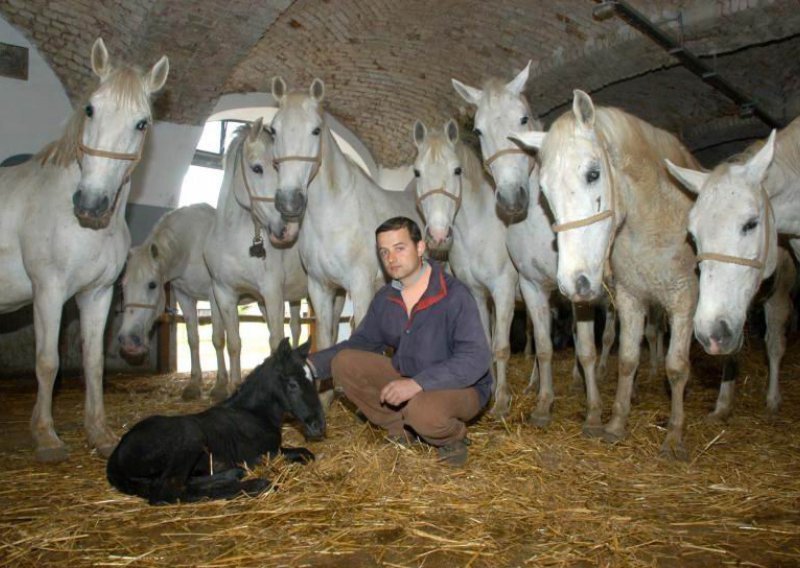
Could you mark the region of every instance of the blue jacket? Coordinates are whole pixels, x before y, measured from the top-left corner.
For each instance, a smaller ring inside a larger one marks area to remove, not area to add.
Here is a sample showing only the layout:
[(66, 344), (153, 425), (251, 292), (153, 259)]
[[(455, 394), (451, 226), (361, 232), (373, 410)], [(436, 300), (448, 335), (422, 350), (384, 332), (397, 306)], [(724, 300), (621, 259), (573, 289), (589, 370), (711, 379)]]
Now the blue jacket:
[(430, 262), (432, 271), (427, 289), (414, 307), (409, 318), (399, 290), (387, 284), (377, 292), (370, 305), (368, 312), (350, 338), (327, 349), (309, 355), (319, 379), (329, 378), (332, 358), (342, 349), (354, 349), (382, 353), (389, 347), (393, 348), (392, 364), (403, 376), (412, 378), (425, 390), (460, 389), (474, 386), (478, 390), (481, 406), (487, 404), (492, 392), (491, 352), (480, 321), (476, 301), (466, 286), (454, 277), (444, 272), (436, 262)]

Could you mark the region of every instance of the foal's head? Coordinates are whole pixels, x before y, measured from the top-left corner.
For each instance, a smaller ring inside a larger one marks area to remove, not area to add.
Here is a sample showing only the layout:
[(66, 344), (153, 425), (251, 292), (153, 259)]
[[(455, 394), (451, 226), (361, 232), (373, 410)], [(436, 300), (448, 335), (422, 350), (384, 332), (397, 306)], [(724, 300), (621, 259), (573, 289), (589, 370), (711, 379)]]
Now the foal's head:
[(688, 230), (692, 234), (697, 248), (700, 271), (700, 295), (694, 318), (695, 335), (709, 354), (726, 354), (738, 349), (742, 342), (742, 332), (749, 305), (764, 280), (774, 273), (777, 263), (777, 232), (768, 195), (762, 186), (774, 154), (775, 133), (773, 132), (761, 149), (745, 160), (740, 159), (720, 164), (711, 172), (703, 172), (677, 166), (666, 160), (670, 172), (698, 197), (690, 213)]
[(514, 219), (525, 215), (531, 200), (539, 199), (538, 176), (531, 176), (537, 166), (533, 156), (509, 140), (509, 133), (519, 134), (533, 130), (542, 130), (542, 124), (534, 117), (523, 93), (529, 74), (530, 62), (517, 76), (507, 83), (494, 79), (489, 80), (481, 91), (452, 78), (453, 87), (465, 101), (476, 106), (474, 121), (475, 131), (479, 138), (485, 166), (494, 180), (496, 187), (496, 204), (500, 213)]

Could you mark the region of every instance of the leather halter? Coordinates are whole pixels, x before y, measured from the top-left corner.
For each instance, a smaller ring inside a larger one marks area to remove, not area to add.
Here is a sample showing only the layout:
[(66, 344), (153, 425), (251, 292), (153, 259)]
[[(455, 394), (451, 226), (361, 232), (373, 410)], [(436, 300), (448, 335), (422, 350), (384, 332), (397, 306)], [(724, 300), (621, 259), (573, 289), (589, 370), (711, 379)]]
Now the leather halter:
[(536, 162), (534, 158), (527, 152), (519, 148), (506, 148), (497, 151), (487, 159), (483, 163), (484, 168), (491, 177), (494, 178), (491, 168), (491, 164), (500, 157), (507, 155), (518, 154), (522, 154), (528, 157), (530, 164), (528, 172), (529, 177), (535, 168)]
[(157, 309), (157, 304), (131, 303), (126, 303), (123, 305), (123, 309), (134, 308), (139, 308), (155, 310)]
[(306, 188), (308, 188), (318, 173), (321, 167), (321, 156), (323, 139), (320, 137), (320, 144), (318, 152), (316, 156), (311, 156), (289, 155), (281, 157), (273, 157), (273, 168), (277, 171), (280, 164), (284, 162), (298, 161), (303, 162), (308, 162), (312, 163), (312, 170), (310, 175), (306, 184)]
[(275, 203), (275, 197), (256, 195), (252, 190), (248, 181), (243, 149), (245, 142), (244, 140), (237, 148), (238, 159), (244, 185), (250, 201), (250, 212), (254, 230), (254, 236), (249, 252), (250, 256), (258, 258), (266, 258), (266, 250), (263, 244), (263, 238), (261, 232), (262, 228), (255, 216), (253, 209), (254, 202), (260, 202)]
[(765, 204), (764, 211), (765, 220), (764, 223), (765, 228), (764, 235), (764, 250), (763, 257), (751, 259), (739, 256), (728, 255), (712, 252), (704, 252), (697, 255), (697, 263), (708, 260), (750, 267), (759, 270), (762, 277), (768, 260), (771, 228), (773, 213), (769, 196), (761, 185), (761, 192)]
[(459, 183), (458, 194), (456, 195), (447, 191), (444, 186), (432, 189), (425, 192), (417, 198), (416, 203), (417, 207), (422, 211), (422, 201), (427, 198), (433, 195), (439, 194), (451, 199), (455, 202), (455, 212), (457, 213), (460, 208), (462, 199), (463, 189), (462, 175), (458, 175)]

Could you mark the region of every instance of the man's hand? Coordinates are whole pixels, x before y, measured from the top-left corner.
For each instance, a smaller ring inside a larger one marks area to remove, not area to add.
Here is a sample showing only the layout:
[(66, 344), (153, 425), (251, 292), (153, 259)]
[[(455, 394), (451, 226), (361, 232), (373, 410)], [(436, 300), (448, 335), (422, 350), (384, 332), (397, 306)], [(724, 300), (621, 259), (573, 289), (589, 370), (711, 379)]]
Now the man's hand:
[(385, 403), (394, 406), (398, 406), (407, 401), (424, 389), (415, 381), (409, 378), (392, 381), (383, 388), (380, 395), (380, 399), (381, 403)]

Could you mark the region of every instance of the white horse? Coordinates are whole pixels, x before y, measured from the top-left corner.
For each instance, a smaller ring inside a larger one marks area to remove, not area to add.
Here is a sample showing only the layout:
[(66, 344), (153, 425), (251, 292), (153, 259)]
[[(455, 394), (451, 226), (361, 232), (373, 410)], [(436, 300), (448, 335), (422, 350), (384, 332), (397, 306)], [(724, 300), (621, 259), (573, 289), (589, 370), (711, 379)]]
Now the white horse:
[(75, 295), (80, 312), (86, 394), (85, 423), (89, 444), (107, 457), (118, 440), (106, 423), (102, 392), (103, 364), (103, 336), (114, 284), (124, 264), (130, 241), (124, 212), (130, 188), (129, 176), (140, 158), (151, 115), (149, 97), (164, 85), (168, 72), (168, 58), (162, 57), (147, 74), (133, 67), (112, 65), (102, 39), (96, 40), (91, 53), (91, 67), (101, 82), (83, 107), (72, 116), (61, 139), (48, 145), (33, 159), (21, 165), (0, 170), (0, 306), (0, 312), (11, 312), (33, 301), (38, 395), (30, 423), (38, 460), (53, 462), (68, 458), (66, 447), (55, 432), (52, 416), (52, 388), (59, 365), (58, 340), (63, 303)]
[[(509, 220), (506, 240), (508, 251), (519, 273), (520, 287), (533, 325), (536, 357), (528, 389), (539, 383), (537, 405), (530, 417), (531, 423), (545, 427), (552, 419), (551, 410), (554, 399), (552, 372), (552, 344), (551, 335), (552, 317), (550, 298), (556, 287), (557, 255), (555, 234), (552, 229), (550, 216), (539, 190), (539, 168), (534, 158), (508, 140), (508, 132), (525, 132), (542, 129), (541, 123), (534, 118), (526, 99), (522, 94), (529, 75), (529, 64), (508, 83), (495, 79), (489, 79), (481, 90), (452, 79), (453, 87), (464, 100), (477, 107), (474, 122), (485, 160), (484, 165), (494, 180), (496, 208), (501, 217)], [(595, 346), (593, 306), (573, 306), (577, 332), (575, 342), (577, 359), (584, 370), (588, 408), (584, 429), (588, 431), (601, 429), (601, 403), (595, 375), (596, 350)], [(615, 319), (613, 310), (608, 310), (598, 374), (605, 377), (608, 354), (615, 337)], [(572, 371), (578, 385), (582, 383), (577, 365)], [(489, 202), (486, 215), (494, 213), (495, 203)]]
[(666, 361), (666, 369), (672, 392), (670, 423), (662, 449), (664, 455), (685, 459), (688, 455), (682, 441), (684, 418), (683, 395), (689, 376), (689, 349), (691, 338), (691, 321), (697, 299), (697, 280), (694, 273), (695, 257), (686, 237), (686, 228), (691, 201), (670, 176), (663, 161), (667, 158), (683, 166), (698, 168), (698, 163), (674, 136), (618, 109), (595, 107), (587, 93), (575, 90), (572, 110), (557, 119), (548, 132), (511, 133), (521, 143), (541, 149), (541, 186), (555, 217), (559, 252), (557, 276), (560, 290), (573, 301), (585, 302), (597, 299), (604, 293), (604, 278), (613, 275), (620, 324), (619, 381), (611, 419), (604, 429), (604, 438), (614, 441), (624, 436), (647, 309), (651, 303), (663, 306), (669, 318), (671, 336)]
[[(299, 301), (307, 296), (307, 277), (301, 265), (298, 247), (287, 248), (284, 243), (296, 239), (297, 225), (285, 224), (273, 206), (278, 179), (272, 167), (272, 142), (260, 119), (253, 123), (240, 127), (225, 156), (224, 174), (215, 217), (205, 241), (204, 258), (212, 279), (213, 296), (220, 311), (225, 330), (230, 364), (230, 382), (234, 388), (241, 383), (239, 319), (237, 307), (242, 297), (264, 302), (271, 351), (275, 350), (284, 336), (285, 301), (290, 301), (293, 321), (299, 321)], [(224, 399), (231, 390), (217, 383), (211, 393), (213, 400)], [(262, 235), (265, 230), (269, 236), (266, 244)], [(300, 334), (296, 326), (292, 334)]]
[[(697, 246), (701, 272), (699, 302), (694, 318), (695, 335), (708, 353), (716, 355), (735, 352), (741, 347), (748, 308), (765, 281), (775, 274), (772, 293), (765, 303), (767, 326), (767, 347), (770, 371), (767, 398), (767, 410), (776, 413), (780, 403), (778, 371), (785, 348), (784, 327), (791, 313), (790, 292), (794, 282), (795, 267), (783, 249), (777, 246), (779, 234), (788, 236), (797, 256), (800, 243), (800, 147), (800, 119), (796, 119), (777, 135), (773, 132), (765, 143), (759, 142), (707, 172), (686, 168), (667, 162), (670, 171), (698, 196), (689, 218), (689, 229)], [(725, 418), (730, 412), (733, 396), (733, 381), (723, 385), (713, 417)]]
[(341, 151), (325, 121), (321, 103), (324, 95), (324, 83), (314, 78), (308, 94), (288, 92), (286, 84), (279, 76), (272, 82), (272, 93), (279, 106), (270, 128), (274, 141), (274, 163), (278, 178), (275, 206), (288, 223), (302, 222), (297, 244), (303, 264), (308, 273), (309, 294), (318, 321), (316, 347), (321, 350), (333, 344), (333, 298), (338, 288), (349, 292), (353, 305), (355, 326), (364, 317), (382, 276), (375, 245), (375, 229), (384, 221), (400, 214), (419, 222), (419, 216), (415, 209), (413, 188), (401, 192), (383, 190)]
[[(485, 333), (492, 348), (497, 369), (492, 414), (504, 417), (509, 411), (511, 399), (507, 382), (507, 367), (510, 356), (510, 332), (518, 275), (506, 248), (506, 226), (493, 212), (494, 199), (488, 183), (484, 178), (480, 161), (466, 145), (459, 141), (458, 127), (452, 119), (445, 124), (443, 133), (428, 133), (423, 123), (417, 121), (412, 129), (417, 152), (414, 168), (418, 209), (422, 211), (425, 222), (424, 235), (433, 251), (449, 251), (448, 260), (453, 273), (469, 288), (475, 298)], [(490, 334), (489, 295), (494, 305), (494, 328)]]

